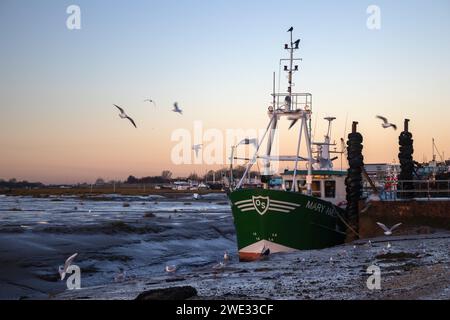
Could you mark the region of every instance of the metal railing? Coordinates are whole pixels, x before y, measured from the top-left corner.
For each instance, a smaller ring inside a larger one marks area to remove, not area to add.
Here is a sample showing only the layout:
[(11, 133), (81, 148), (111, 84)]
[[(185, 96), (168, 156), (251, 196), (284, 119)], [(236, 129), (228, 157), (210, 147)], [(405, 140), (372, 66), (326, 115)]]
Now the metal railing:
[[(411, 198), (425, 198), (429, 199), (436, 198), (450, 198), (450, 180), (400, 180), (388, 188), (384, 188), (380, 193), (380, 195), (383, 200), (391, 200)], [(364, 190), (366, 194), (370, 192), (369, 188), (365, 188)]]
[[(300, 110), (304, 110), (306, 109), (311, 110), (312, 108), (312, 95), (309, 93), (293, 93), (291, 94), (292, 98), (290, 109), (292, 111)], [(285, 103), (285, 100), (286, 96), (289, 96), (289, 93), (276, 93), (276, 94), (271, 96), (275, 96), (275, 109), (288, 109), (288, 107)]]

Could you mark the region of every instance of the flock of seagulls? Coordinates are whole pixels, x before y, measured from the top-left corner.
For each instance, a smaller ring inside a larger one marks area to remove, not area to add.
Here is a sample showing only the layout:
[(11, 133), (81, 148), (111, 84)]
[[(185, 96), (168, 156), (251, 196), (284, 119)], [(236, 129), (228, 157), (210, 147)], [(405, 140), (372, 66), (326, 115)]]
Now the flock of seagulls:
[[(225, 268), (227, 263), (230, 261), (231, 261), (231, 257), (229, 255), (227, 251), (225, 251), (223, 257), (223, 261), (220, 261), (213, 265), (212, 268), (214, 270), (221, 270)], [(165, 272), (169, 274), (173, 274), (177, 272), (178, 268), (176, 265), (166, 265), (165, 270)]]
[[(77, 252), (66, 259), (64, 266), (59, 266), (58, 270), (62, 280), (64, 280), (68, 269), (78, 254)], [(383, 229), (385, 235), (388, 236), (392, 235), (394, 230), (399, 227), (402, 223), (399, 223), (389, 228), (384, 223), (377, 222), (378, 226)], [(230, 261), (230, 257), (227, 251), (225, 251), (223, 257), (223, 261), (219, 262), (212, 267), (215, 270), (225, 269), (226, 263)], [(120, 111), (119, 116), (120, 118), (129, 120), (132, 125), (137, 128), (135, 121), (129, 116), (127, 114), (123, 108), (115, 104), (112, 104)], [(382, 126), (384, 128), (388, 128), (392, 127), (394, 130), (398, 129), (396, 125), (388, 121), (386, 117), (380, 116), (375, 117), (383, 121)], [(176, 265), (166, 265), (165, 270), (167, 273), (171, 274), (175, 273), (178, 269)], [(179, 107), (177, 102), (174, 102), (172, 111), (181, 115), (183, 114), (183, 110)], [(264, 247), (260, 254), (261, 258), (267, 257), (270, 253), (270, 249), (265, 247)], [(123, 281), (125, 277), (125, 272), (122, 268), (120, 274), (115, 279), (115, 281)], [(197, 157), (199, 152), (202, 147), (202, 144), (197, 144), (192, 147)], [(246, 139), (245, 144), (257, 144), (256, 139)], [(151, 99), (145, 99), (144, 102), (152, 103), (155, 107), (156, 105), (155, 101)], [(391, 244), (387, 243), (387, 249), (391, 248)], [(330, 256), (330, 263), (333, 263), (333, 258)], [(368, 245), (371, 246), (371, 242), (369, 239)], [(290, 128), (295, 124), (296, 120), (290, 127)]]
[[(68, 258), (65, 262), (64, 266), (59, 266), (58, 270), (62, 280), (64, 280), (68, 269), (71, 265), (76, 257), (77, 257), (78, 253), (75, 253)], [(232, 259), (229, 254), (226, 250), (223, 255), (223, 260), (212, 266), (212, 270), (221, 270), (225, 268), (227, 263)], [(380, 222), (376, 222), (379, 227), (383, 230), (385, 235), (388, 236), (392, 235), (394, 230), (398, 228), (403, 223), (398, 223), (391, 227), (388, 227), (384, 224)], [(126, 276), (126, 271), (120, 268), (120, 272), (114, 277), (114, 282), (121, 282), (125, 280)], [(169, 274), (175, 274), (179, 268), (176, 265), (165, 265), (165, 272)], [(270, 249), (264, 246), (261, 251), (260, 258), (263, 259), (270, 255)], [(329, 257), (329, 263), (331, 264), (335, 263), (333, 257)], [(373, 245), (370, 239), (367, 244), (368, 248)], [(388, 250), (393, 246), (388, 242), (386, 247)], [(353, 245), (353, 249), (356, 249), (356, 245)]]
[[(119, 117), (122, 119), (128, 119), (135, 128), (137, 128), (135, 121), (129, 116), (126, 113), (123, 108), (115, 104), (113, 104), (120, 112)], [(172, 111), (181, 115), (182, 115), (182, 109), (179, 107), (177, 102), (176, 101), (173, 105), (173, 107)], [(144, 102), (152, 103), (156, 108), (156, 104), (154, 100), (150, 99), (145, 99)]]

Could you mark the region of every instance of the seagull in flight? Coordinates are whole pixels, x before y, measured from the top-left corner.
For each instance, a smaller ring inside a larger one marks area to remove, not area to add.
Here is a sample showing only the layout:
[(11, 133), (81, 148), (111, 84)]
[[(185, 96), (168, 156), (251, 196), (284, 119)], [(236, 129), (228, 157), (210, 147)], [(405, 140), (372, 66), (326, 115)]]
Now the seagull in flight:
[(120, 107), (114, 104), (114, 106), (118, 108), (120, 112), (119, 117), (123, 119), (127, 119), (133, 124), (136, 129), (137, 127), (133, 119), (126, 114), (124, 110)]
[(392, 235), (393, 230), (399, 227), (402, 223), (399, 223), (395, 225), (390, 228), (389, 228), (385, 225), (383, 223), (377, 222), (377, 225), (381, 227), (384, 231), (384, 234), (388, 236)]
[(156, 105), (157, 104), (153, 101), (155, 100), (149, 99), (145, 99), (144, 102), (147, 102), (155, 104), (154, 105), (155, 107)]
[(182, 111), (179, 107), (177, 102), (176, 101), (173, 105), (174, 107), (172, 111), (180, 114), (181, 115), (182, 115)]
[(258, 146), (258, 141), (259, 143), (258, 139), (254, 138), (246, 138), (244, 139), (243, 140), (239, 142), (239, 145), (243, 144), (246, 145), (250, 145), (250, 144), (255, 146), (256, 149)]
[(59, 273), (61, 276), (61, 280), (65, 280), (64, 279), (66, 275), (67, 270), (70, 266), (78, 254), (79, 253), (74, 253), (76, 254), (71, 255), (65, 262), (64, 266), (59, 266)]
[(203, 144), (197, 144), (192, 146), (192, 150), (194, 150), (197, 158), (198, 156), (199, 150), (201, 149), (202, 145)]
[(395, 130), (397, 130), (397, 126), (394, 124), (388, 122), (387, 118), (378, 115), (375, 117), (383, 121), (382, 126), (384, 128), (394, 127), (392, 128)]
[(289, 131), (298, 121), (298, 119), (293, 119), (295, 120), (292, 120), (290, 125), (288, 129)]

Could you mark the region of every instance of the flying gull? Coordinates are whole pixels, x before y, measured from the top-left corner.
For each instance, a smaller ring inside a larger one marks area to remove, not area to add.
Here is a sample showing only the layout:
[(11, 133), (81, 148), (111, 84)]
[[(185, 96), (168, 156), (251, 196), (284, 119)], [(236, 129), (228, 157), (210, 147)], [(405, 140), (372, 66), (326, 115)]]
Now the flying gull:
[(192, 146), (192, 150), (194, 150), (197, 158), (198, 156), (199, 150), (201, 149), (202, 145), (203, 144), (197, 144)]
[(64, 266), (59, 266), (59, 273), (61, 276), (61, 280), (64, 280), (67, 270), (70, 266), (75, 258), (78, 254), (79, 253), (75, 253), (66, 260)]
[(397, 129), (397, 126), (394, 124), (388, 122), (387, 118), (378, 115), (375, 117), (383, 121), (382, 126), (384, 128), (394, 127), (392, 128), (395, 130)]
[(389, 228), (385, 225), (383, 223), (377, 222), (377, 225), (381, 227), (384, 231), (384, 234), (388, 236), (392, 235), (393, 230), (399, 227), (402, 223), (399, 223), (395, 225), (390, 228)]
[(176, 101), (173, 105), (174, 107), (172, 111), (180, 114), (181, 115), (182, 115), (182, 111), (179, 107), (177, 102)]
[(257, 138), (246, 138), (241, 141), (240, 142), (238, 145), (245, 144), (245, 145), (249, 145), (251, 144), (255, 146), (256, 149), (258, 146), (258, 142), (259, 142)]
[(298, 121), (298, 119), (293, 119), (295, 120), (292, 120), (290, 125), (288, 129), (289, 131)]
[(126, 114), (124, 110), (120, 107), (114, 104), (114, 106), (118, 108), (120, 112), (119, 117), (123, 119), (127, 119), (133, 124), (136, 129), (137, 127), (133, 119)]
[(157, 104), (153, 101), (155, 100), (149, 99), (145, 99), (144, 102), (147, 102), (155, 104), (154, 105), (155, 107), (156, 105)]

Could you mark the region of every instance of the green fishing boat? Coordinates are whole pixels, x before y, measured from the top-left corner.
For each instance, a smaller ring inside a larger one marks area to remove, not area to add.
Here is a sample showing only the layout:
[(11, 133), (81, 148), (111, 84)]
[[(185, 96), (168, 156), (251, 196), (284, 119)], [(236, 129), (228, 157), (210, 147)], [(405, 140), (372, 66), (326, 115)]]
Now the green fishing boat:
[[(275, 92), (275, 75), (272, 102), (268, 109), (269, 123), (265, 132), (261, 139), (245, 139), (239, 144), (250, 144), (253, 140), (256, 151), (247, 164), (243, 176), (237, 181), (233, 175), (233, 160), (240, 159), (232, 156), (232, 164), (230, 170), (230, 190), (229, 195), (232, 205), (232, 210), (236, 231), (240, 261), (251, 261), (269, 253), (285, 252), (325, 248), (341, 244), (345, 241), (346, 234), (345, 211), (345, 183), (346, 171), (342, 170), (343, 145), (339, 151), (329, 149), (337, 144), (331, 142), (331, 128), (334, 117), (325, 118), (328, 122), (328, 130), (323, 142), (312, 142), (311, 135), (312, 96), (308, 93), (293, 93), (292, 88), (293, 73), (299, 70), (294, 63), (299, 60), (294, 58), (294, 51), (298, 49), (300, 40), (293, 41), (291, 27), (290, 31), (290, 44), (285, 44), (285, 49), (289, 51), (289, 59), (280, 59), (280, 64), (285, 63), (284, 69), (288, 74), (288, 89), (286, 93)], [(283, 120), (288, 120), (293, 130), (298, 123), (297, 152), (293, 155), (284, 156), (271, 154), (277, 133), (278, 125)], [(251, 187), (246, 181), (249, 172), (254, 164), (263, 161), (263, 171), (261, 175), (262, 187)], [(275, 172), (272, 165), (276, 163), (288, 162), (294, 165), (294, 169), (281, 172)], [(330, 157), (334, 153), (341, 155), (341, 170), (333, 169), (333, 162), (340, 156)], [(266, 141), (266, 150), (264, 154), (260, 154), (261, 145)], [(300, 155), (302, 148), (306, 150), (306, 155)], [(279, 184), (271, 183), (278, 178)]]

